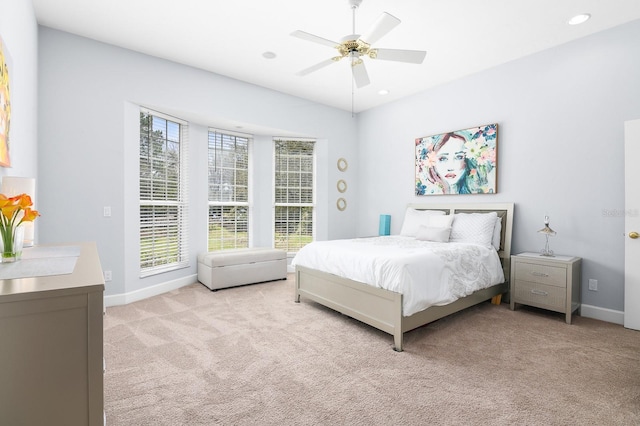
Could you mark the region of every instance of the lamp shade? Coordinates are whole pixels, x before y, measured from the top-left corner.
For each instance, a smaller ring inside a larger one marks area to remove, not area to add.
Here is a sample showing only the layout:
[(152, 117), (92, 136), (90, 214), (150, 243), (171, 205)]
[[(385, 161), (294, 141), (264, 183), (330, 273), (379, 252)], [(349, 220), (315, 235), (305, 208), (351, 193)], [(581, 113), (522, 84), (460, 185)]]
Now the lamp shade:
[(556, 231), (552, 230), (549, 226), (549, 216), (545, 216), (544, 219), (544, 225), (545, 225), (542, 229), (538, 230), (538, 233), (542, 233), (548, 235), (556, 235)]
[[(35, 193), (35, 178), (22, 177), (4, 176), (2, 179), (1, 192), (8, 197), (10, 197), (22, 194), (26, 194), (30, 196), (33, 203), (32, 207), (35, 211), (36, 200)], [(21, 226), (24, 226), (24, 246), (26, 247), (33, 246), (35, 238), (34, 235), (34, 221), (26, 222)]]

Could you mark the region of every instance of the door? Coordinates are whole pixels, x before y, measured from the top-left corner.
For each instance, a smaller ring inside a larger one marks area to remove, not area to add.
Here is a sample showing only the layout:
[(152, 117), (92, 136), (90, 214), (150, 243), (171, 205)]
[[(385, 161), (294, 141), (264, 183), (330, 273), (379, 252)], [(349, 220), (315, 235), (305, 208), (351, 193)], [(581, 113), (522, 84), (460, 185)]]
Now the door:
[(640, 184), (637, 176), (640, 165), (638, 161), (640, 157), (640, 119), (625, 122), (625, 256), (625, 281), (624, 304), (624, 326), (631, 329), (640, 330), (640, 220)]

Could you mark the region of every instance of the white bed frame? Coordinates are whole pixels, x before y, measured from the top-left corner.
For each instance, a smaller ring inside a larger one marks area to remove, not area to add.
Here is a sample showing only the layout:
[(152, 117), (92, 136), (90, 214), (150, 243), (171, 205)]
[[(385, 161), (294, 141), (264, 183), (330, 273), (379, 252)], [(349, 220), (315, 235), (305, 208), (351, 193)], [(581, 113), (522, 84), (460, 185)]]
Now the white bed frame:
[(502, 219), (501, 245), (498, 253), (504, 269), (505, 282), (476, 292), (445, 306), (433, 306), (407, 317), (402, 316), (402, 294), (378, 288), (373, 286), (302, 266), (296, 266), (296, 279), (295, 302), (300, 302), (301, 296), (342, 313), (394, 336), (394, 350), (403, 351), (403, 333), (419, 327), (451, 314), (491, 299), (493, 303), (500, 304), (502, 294), (508, 291), (508, 280), (510, 276), (510, 258), (514, 203), (501, 203), (481, 204), (409, 204), (408, 206), (420, 210), (442, 210), (447, 214), (462, 213), (485, 213), (495, 211)]

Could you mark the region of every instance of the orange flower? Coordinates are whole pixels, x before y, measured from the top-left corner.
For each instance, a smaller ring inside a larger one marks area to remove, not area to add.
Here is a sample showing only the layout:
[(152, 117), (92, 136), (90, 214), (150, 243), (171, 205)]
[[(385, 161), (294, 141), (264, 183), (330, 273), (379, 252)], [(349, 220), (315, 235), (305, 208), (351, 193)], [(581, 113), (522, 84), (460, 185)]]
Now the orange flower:
[(20, 206), (15, 204), (9, 204), (1, 208), (2, 212), (2, 213), (7, 220), (12, 220), (16, 212), (20, 210)]
[(4, 194), (0, 194), (0, 208), (4, 217), (10, 222), (6, 224), (14, 224), (17, 217), (17, 212), (24, 211), (26, 217), (26, 212), (29, 211), (29, 218), (20, 220), (17, 225), (18, 225), (24, 221), (32, 221), (39, 215), (37, 211), (29, 209), (33, 204), (30, 196), (26, 194), (21, 194), (13, 197), (7, 198)]
[(0, 194), (0, 209), (11, 202), (4, 194)]
[(30, 196), (26, 194), (22, 194), (13, 198), (16, 198), (20, 207), (20, 208), (25, 209), (32, 206), (34, 204), (33, 203)]
[(0, 235), (2, 238), (2, 258), (14, 257), (15, 253), (13, 253), (13, 245), (16, 228), (24, 222), (32, 222), (40, 215), (38, 211), (32, 209), (33, 203), (31, 197), (26, 194), (22, 194), (12, 197), (8, 197), (4, 194), (0, 194), (0, 210), (2, 213), (0, 216)]
[(25, 222), (29, 222), (33, 221), (37, 218), (36, 217), (40, 215), (37, 210), (32, 210), (32, 209), (28, 207), (24, 209), (24, 215), (20, 223)]

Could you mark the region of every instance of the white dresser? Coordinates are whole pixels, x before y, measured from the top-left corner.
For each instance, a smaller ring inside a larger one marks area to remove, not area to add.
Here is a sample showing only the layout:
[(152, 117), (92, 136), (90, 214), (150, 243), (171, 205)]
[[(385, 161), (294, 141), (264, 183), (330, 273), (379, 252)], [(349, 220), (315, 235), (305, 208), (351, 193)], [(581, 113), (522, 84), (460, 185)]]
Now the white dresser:
[(95, 243), (69, 244), (82, 247), (72, 274), (15, 279), (0, 280), (0, 425), (44, 425), (51, 426), (100, 425), (104, 424), (103, 389), (103, 301), (104, 283), (102, 271)]

